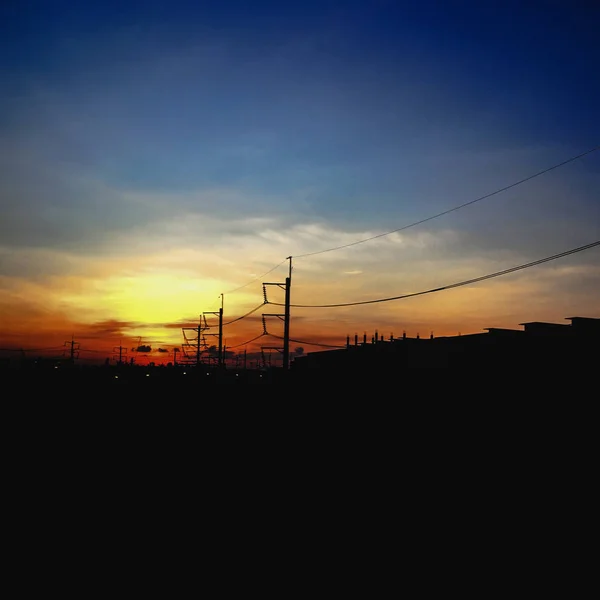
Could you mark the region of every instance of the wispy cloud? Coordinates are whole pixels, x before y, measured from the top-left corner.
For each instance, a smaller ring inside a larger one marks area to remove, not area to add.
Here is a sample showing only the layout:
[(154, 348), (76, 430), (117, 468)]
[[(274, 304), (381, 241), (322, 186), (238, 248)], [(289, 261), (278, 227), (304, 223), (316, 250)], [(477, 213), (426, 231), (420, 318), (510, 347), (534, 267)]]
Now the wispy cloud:
[[(293, 303), (314, 304), (361, 301), (415, 292), (476, 277), (600, 239), (600, 152), (466, 208), (406, 229), (402, 228), (519, 180), (579, 152), (582, 136), (536, 80), (526, 90), (505, 74), (499, 83), (467, 65), (479, 58), (449, 47), (443, 56), (431, 35), (428, 28), (413, 31), (410, 26), (378, 50), (379, 35), (365, 45), (341, 26), (241, 33), (207, 28), (199, 43), (197, 35), (172, 36), (159, 22), (146, 28), (110, 27), (89, 34), (73, 31), (53, 41), (54, 68), (8, 75), (0, 105), (0, 295), (2, 327), (8, 336), (29, 335), (29, 326), (61, 338), (73, 328), (93, 340), (142, 335), (168, 345), (180, 339), (182, 323), (194, 323), (202, 311), (218, 306), (224, 292), (226, 314), (240, 315), (263, 302), (262, 274), (279, 283), (288, 275), (287, 256), (292, 256)], [(557, 317), (562, 312), (598, 313), (597, 249), (500, 279), (407, 301), (325, 311), (293, 310), (297, 338), (316, 330), (321, 341), (368, 327), (413, 328), (452, 331), (521, 321)], [(229, 343), (238, 343), (261, 332), (260, 311), (229, 329)], [(268, 288), (269, 299), (282, 299), (283, 291), (276, 286)]]

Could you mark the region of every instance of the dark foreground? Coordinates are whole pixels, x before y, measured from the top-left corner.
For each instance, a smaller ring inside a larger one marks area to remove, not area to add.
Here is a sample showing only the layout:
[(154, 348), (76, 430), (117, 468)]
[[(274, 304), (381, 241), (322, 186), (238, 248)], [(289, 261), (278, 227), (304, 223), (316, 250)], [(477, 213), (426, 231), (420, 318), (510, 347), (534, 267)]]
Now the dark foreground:
[(135, 398), (147, 396), (182, 397), (203, 397), (210, 388), (223, 385), (246, 386), (274, 385), (287, 389), (291, 395), (309, 392), (310, 396), (351, 397), (357, 394), (370, 399), (391, 399), (414, 400), (425, 397), (453, 400), (466, 397), (489, 401), (499, 399), (510, 400), (526, 396), (549, 399), (570, 399), (593, 397), (597, 388), (597, 372), (555, 369), (530, 369), (525, 364), (522, 368), (504, 369), (376, 369), (328, 370), (320, 369), (299, 371), (278, 369), (262, 370), (226, 369), (218, 370), (207, 367), (76, 367), (62, 366), (57, 368), (15, 367), (0, 369), (3, 396), (8, 398), (27, 397), (51, 397), (65, 393), (77, 393), (89, 397), (110, 394)]

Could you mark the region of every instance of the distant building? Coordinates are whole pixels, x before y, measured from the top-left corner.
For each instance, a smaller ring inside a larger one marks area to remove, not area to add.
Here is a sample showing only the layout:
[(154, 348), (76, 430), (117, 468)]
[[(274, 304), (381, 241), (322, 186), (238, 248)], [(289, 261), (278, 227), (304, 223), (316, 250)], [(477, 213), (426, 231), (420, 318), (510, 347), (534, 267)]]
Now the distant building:
[(520, 324), (523, 329), (488, 328), (482, 333), (444, 337), (416, 338), (403, 337), (386, 341), (376, 335), (367, 344), (365, 335), (361, 344), (355, 335), (353, 346), (349, 341), (345, 349), (313, 352), (295, 358), (291, 368), (299, 375), (338, 374), (349, 380), (377, 376), (388, 378), (398, 376), (404, 371), (417, 369), (432, 370), (446, 369), (476, 371), (499, 371), (526, 369), (529, 374), (555, 369), (566, 370), (598, 370), (600, 359), (598, 348), (600, 340), (600, 319), (585, 317), (569, 317), (570, 324), (531, 322)]

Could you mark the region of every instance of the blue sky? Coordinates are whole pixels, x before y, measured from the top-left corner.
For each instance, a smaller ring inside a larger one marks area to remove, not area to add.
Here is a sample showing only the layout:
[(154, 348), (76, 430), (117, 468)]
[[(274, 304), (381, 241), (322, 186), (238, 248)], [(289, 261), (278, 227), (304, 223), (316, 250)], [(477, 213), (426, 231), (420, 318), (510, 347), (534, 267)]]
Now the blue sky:
[[(133, 281), (149, 274), (145, 258), (193, 249), (219, 265), (218, 273), (201, 266), (185, 275), (231, 288), (289, 256), (388, 231), (490, 192), (598, 145), (600, 137), (599, 6), (596, 2), (299, 2), (34, 2), (6, 0), (0, 8), (0, 181), (3, 220), (0, 226), (0, 274), (6, 294), (34, 283), (41, 291), (69, 284), (48, 277), (84, 276), (73, 265), (82, 255), (117, 272), (123, 260)], [(428, 250), (396, 258), (376, 244), (365, 244), (321, 262), (340, 272), (371, 274), (398, 290), (430, 264), (433, 280), (461, 275), (464, 260), (475, 270), (511, 265), (597, 240), (600, 232), (600, 151), (513, 190), (410, 231), (403, 243)], [(599, 286), (595, 270), (579, 295), (555, 309), (592, 310)], [(306, 261), (305, 282), (319, 286), (317, 258)], [(399, 261), (404, 266), (409, 259), (414, 266), (401, 280), (389, 280)], [(375, 290), (372, 278), (347, 287), (348, 292)], [(573, 264), (597, 264), (597, 254), (572, 258)], [(490, 308), (480, 320), (495, 318), (498, 310)], [(189, 257), (168, 263), (189, 266)]]

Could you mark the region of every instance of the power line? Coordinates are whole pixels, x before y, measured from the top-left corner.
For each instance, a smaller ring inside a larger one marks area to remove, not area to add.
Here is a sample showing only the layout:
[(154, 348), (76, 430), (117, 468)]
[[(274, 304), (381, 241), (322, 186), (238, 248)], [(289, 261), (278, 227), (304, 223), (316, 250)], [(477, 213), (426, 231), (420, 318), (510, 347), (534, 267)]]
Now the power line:
[(35, 348), (25, 348), (27, 347), (19, 348), (0, 348), (0, 351), (7, 352), (36, 352), (53, 350), (62, 349), (65, 347), (63, 346), (53, 346), (55, 347)]
[(229, 294), (236, 292), (261, 279), (272, 272), (285, 263), (288, 258), (286, 257), (285, 259), (268, 271), (259, 276), (245, 284), (239, 287), (224, 293)]
[(226, 323), (223, 323), (223, 326), (226, 326), (241, 320), (246, 317), (252, 314), (258, 310), (262, 307), (263, 307), (266, 302), (264, 302), (259, 305), (247, 313), (233, 320)]
[(483, 200), (508, 190), (574, 161), (594, 152), (600, 149), (600, 145), (593, 148), (582, 153), (511, 184), (480, 197), (431, 216), (385, 233), (380, 234), (350, 243), (339, 246), (317, 251), (294, 256), (293, 258), (296, 259), (312, 256), (346, 248), (360, 244), (396, 233), (432, 220)]
[(211, 311), (217, 307), (221, 304), (221, 296), (220, 294), (217, 298), (217, 299), (211, 306), (210, 304), (209, 310)]
[[(290, 341), (295, 343), (299, 343), (307, 345), (317, 346), (329, 348), (344, 348), (347, 346), (334, 345), (312, 342), (294, 339), (290, 338), (289, 342)], [(273, 337), (280, 339), (285, 339), (281, 336), (275, 335), (273, 334), (269, 334)]]
[[(576, 248), (534, 261), (493, 273), (440, 287), (414, 293), (379, 299), (354, 302), (323, 305), (296, 305), (292, 304), (291, 307), (300, 308), (329, 308), (353, 306), (385, 302), (423, 295), (455, 288), (508, 274), (573, 254), (592, 248), (596, 246), (600, 245), (600, 239), (598, 241)], [(268, 302), (277, 306), (284, 306), (280, 303)]]
[[(600, 149), (599, 145), (570, 158), (533, 174), (520, 180), (477, 198), (428, 217), (390, 231), (367, 238), (346, 244), (313, 252), (296, 255), (292, 258), (303, 258), (347, 248), (380, 238), (414, 227), (458, 210), (465, 207), (476, 203), (501, 193), (570, 163), (594, 152)], [(232, 294), (263, 278), (284, 264), (289, 257), (285, 257), (282, 261), (266, 272), (242, 285), (227, 292), (224, 294)]]
[(227, 346), (227, 350), (228, 350), (242, 346), (244, 346), (266, 335), (271, 335), (263, 332), (259, 335), (243, 343), (232, 346)]

